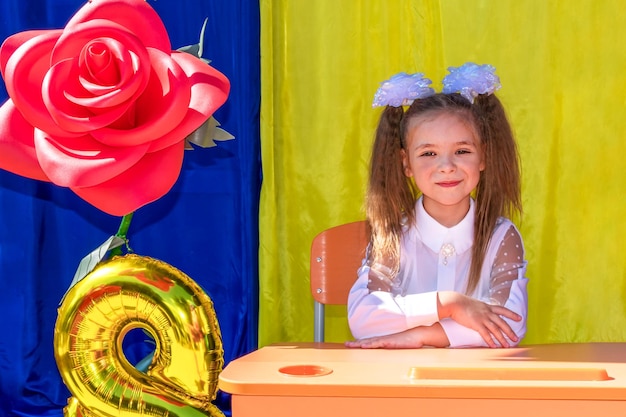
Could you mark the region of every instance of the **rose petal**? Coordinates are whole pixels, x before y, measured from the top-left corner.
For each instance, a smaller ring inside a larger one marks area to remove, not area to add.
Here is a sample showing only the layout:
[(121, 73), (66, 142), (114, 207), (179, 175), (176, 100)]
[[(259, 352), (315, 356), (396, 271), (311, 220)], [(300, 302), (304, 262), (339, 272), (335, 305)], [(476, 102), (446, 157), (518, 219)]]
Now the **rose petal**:
[[(32, 30), (22, 32), (12, 35), (5, 40), (0, 47), (0, 73), (2, 73), (3, 79), (5, 76), (5, 67), (10, 56), (23, 44), (31, 39), (41, 35), (48, 34), (51, 30)], [(61, 32), (61, 29), (56, 32)]]
[[(152, 65), (152, 72), (148, 84), (143, 93), (136, 101), (132, 114), (128, 115), (126, 124), (122, 119), (112, 127), (106, 127), (92, 132), (92, 136), (104, 144), (111, 146), (130, 146), (150, 142), (173, 130), (183, 119), (187, 113), (191, 95), (190, 81), (181, 67), (169, 55), (154, 49), (149, 49)], [(184, 136), (178, 139), (183, 141)]]
[(155, 48), (168, 53), (172, 48), (166, 28), (155, 10), (144, 0), (90, 0), (90, 2), (85, 4), (70, 20), (66, 25), (65, 30), (71, 31), (75, 25), (92, 20), (99, 19), (107, 20), (118, 24), (127, 28), (130, 32), (135, 34), (142, 41), (145, 46)]
[(15, 107), (10, 99), (0, 107), (0, 168), (16, 174), (22, 176), (38, 180), (50, 181), (40, 166), (36, 154), (33, 137), (34, 128), (29, 124)]
[(122, 173), (134, 165), (145, 155), (148, 144), (129, 147), (120, 147), (114, 148), (103, 145), (87, 135), (78, 138), (52, 137), (38, 130), (34, 137), (34, 141), (38, 159), (42, 169), (54, 184), (67, 187), (88, 187), (102, 183)]
[[(54, 120), (64, 129), (71, 132), (86, 132), (101, 128), (111, 124), (122, 117), (133, 104), (135, 100), (144, 90), (150, 78), (150, 55), (137, 37), (125, 28), (112, 22), (97, 20), (74, 25), (72, 30), (66, 30), (57, 42), (50, 60), (55, 63), (44, 80), (43, 87), (44, 99)], [(106, 55), (111, 68), (106, 79), (102, 79), (96, 64), (90, 58), (94, 52), (92, 48), (96, 48)]]
[[(13, 54), (7, 59), (4, 69), (5, 84), (9, 95), (26, 120), (35, 127), (55, 135), (62, 135), (67, 134), (56, 125), (45, 106), (41, 92), (44, 77), (49, 68), (50, 58), (50, 53), (61, 31), (56, 29), (55, 31), (42, 31), (37, 35), (30, 37), (10, 37), (3, 46), (14, 50)], [(27, 39), (23, 44), (16, 48), (16, 42)]]
[(114, 39), (98, 39), (85, 47), (78, 60), (78, 65), (80, 69), (79, 80), (80, 92), (90, 93), (91, 97), (74, 97), (73, 92), (67, 91), (78, 104), (96, 108), (114, 106), (119, 104), (129, 99), (137, 92), (142, 91), (149, 78), (149, 71), (143, 67), (149, 63), (149, 54), (143, 48), (139, 53), (128, 49), (126, 45)]
[[(110, 38), (118, 42), (123, 45), (129, 50), (138, 55), (141, 63), (147, 63), (149, 59), (146, 46), (141, 38), (137, 37), (136, 33), (114, 22), (103, 20), (95, 20), (74, 25), (71, 30), (66, 28), (58, 39), (50, 58), (50, 66), (67, 59), (74, 59), (80, 57), (85, 47), (95, 40)], [(136, 71), (144, 71), (143, 75), (146, 76), (147, 69), (140, 67)], [(125, 63), (128, 65), (132, 63)]]
[(173, 52), (171, 56), (182, 67), (192, 84), (191, 89), (191, 97), (185, 119), (172, 130), (151, 142), (149, 152), (153, 152), (168, 146), (189, 135), (206, 121), (227, 99), (231, 84), (226, 76), (209, 65), (190, 54), (186, 53)]
[(154, 153), (147, 154), (135, 165), (120, 175), (108, 181), (93, 187), (79, 188), (71, 188), (76, 194), (97, 208), (109, 214), (116, 216), (122, 216), (134, 211), (147, 204), (158, 199), (167, 193), (175, 183), (178, 177), (182, 164), (185, 143), (181, 141), (170, 147)]
[[(108, 125), (114, 122), (124, 115), (133, 104), (131, 100), (127, 100), (116, 106), (111, 106), (102, 111), (96, 108), (90, 108), (85, 105), (88, 99), (78, 99), (70, 95), (67, 91), (76, 81), (79, 76), (79, 70), (73, 61), (68, 60), (59, 63), (52, 68), (44, 80), (42, 94), (46, 105), (52, 117), (61, 129), (67, 132), (85, 133)], [(133, 94), (132, 90), (127, 94)]]

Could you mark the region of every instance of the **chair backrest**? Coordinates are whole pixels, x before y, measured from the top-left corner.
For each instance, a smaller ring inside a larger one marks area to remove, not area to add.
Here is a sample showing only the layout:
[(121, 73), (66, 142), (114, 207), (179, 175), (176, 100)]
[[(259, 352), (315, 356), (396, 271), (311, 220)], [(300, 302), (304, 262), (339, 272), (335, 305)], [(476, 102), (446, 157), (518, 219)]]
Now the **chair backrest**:
[(336, 226), (325, 230), (318, 234), (313, 240), (311, 248), (310, 267), (310, 284), (311, 292), (315, 302), (314, 323), (314, 341), (319, 342), (324, 341), (324, 304), (346, 305), (349, 292), (357, 277), (357, 271), (363, 260), (370, 236), (369, 226), (366, 221), (357, 221)]

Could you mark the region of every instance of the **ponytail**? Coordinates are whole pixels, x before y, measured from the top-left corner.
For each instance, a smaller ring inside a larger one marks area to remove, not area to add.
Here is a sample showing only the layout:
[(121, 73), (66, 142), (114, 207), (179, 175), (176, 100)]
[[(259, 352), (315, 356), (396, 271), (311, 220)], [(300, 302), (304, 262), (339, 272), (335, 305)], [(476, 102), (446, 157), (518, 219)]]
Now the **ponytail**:
[(521, 214), (522, 208), (521, 201), (520, 168), (518, 152), (512, 131), (501, 102), (495, 95), (478, 95), (471, 108), (476, 127), (481, 140), (481, 147), (485, 163), (485, 169), (481, 173), (480, 178), (476, 191), (476, 207), (474, 241), (472, 249), (472, 260), (469, 273), (468, 287), (466, 293), (471, 294), (477, 286), (486, 252), (498, 218), (502, 216), (512, 217), (516, 212)]
[(404, 114), (402, 107), (387, 106), (382, 113), (376, 133), (371, 158), (369, 180), (366, 202), (366, 212), (372, 234), (372, 243), (369, 258), (369, 263), (383, 265), (389, 269), (393, 278), (399, 269), (399, 255), (400, 239), (403, 224), (412, 222), (414, 217), (414, 207), (417, 191), (413, 183), (404, 173), (401, 154), (402, 146), (401, 125)]

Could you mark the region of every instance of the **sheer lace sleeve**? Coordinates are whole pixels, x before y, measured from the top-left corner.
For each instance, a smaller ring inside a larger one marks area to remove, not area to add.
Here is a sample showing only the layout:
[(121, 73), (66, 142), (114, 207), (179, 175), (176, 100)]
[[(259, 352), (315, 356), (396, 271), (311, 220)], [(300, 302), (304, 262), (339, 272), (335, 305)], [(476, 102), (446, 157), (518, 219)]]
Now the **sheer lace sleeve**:
[(372, 243), (370, 242), (366, 250), (365, 261), (365, 265), (369, 266), (368, 277), (368, 283), (367, 287), (370, 293), (376, 291), (392, 292), (393, 281), (392, 274), (392, 270), (387, 266), (376, 262), (372, 262), (371, 257), (371, 253)]
[(391, 270), (387, 267), (383, 265), (376, 263), (370, 267), (368, 275), (368, 289), (370, 292), (377, 291), (391, 292), (392, 290)]
[(501, 242), (496, 255), (492, 269), (490, 283), (489, 296), (492, 303), (500, 305), (504, 305), (509, 297), (512, 282), (519, 278), (519, 271), (524, 269), (524, 251), (520, 233), (512, 226), (510, 226)]

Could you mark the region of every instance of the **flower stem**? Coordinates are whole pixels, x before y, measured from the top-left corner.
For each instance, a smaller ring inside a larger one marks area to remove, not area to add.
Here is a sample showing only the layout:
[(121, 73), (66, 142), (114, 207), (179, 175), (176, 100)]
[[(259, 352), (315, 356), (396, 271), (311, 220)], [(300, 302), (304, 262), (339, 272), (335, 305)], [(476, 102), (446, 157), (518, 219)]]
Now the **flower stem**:
[(134, 212), (132, 212), (122, 217), (120, 225), (118, 231), (116, 235), (117, 236), (121, 238), (126, 239), (126, 236), (133, 216)]
[[(128, 249), (128, 243), (127, 234), (134, 212), (132, 212), (122, 217), (120, 225), (116, 234), (116, 236), (122, 239), (126, 242), (126, 246)], [(119, 247), (113, 248), (110, 252), (111, 257), (119, 255), (122, 255), (122, 250), (120, 245)]]

